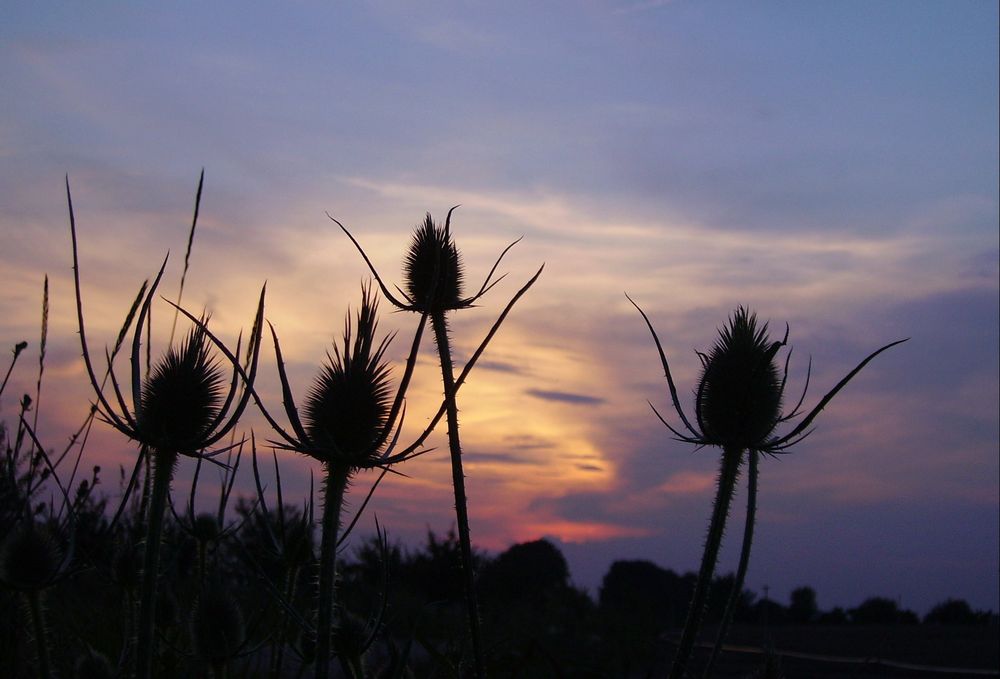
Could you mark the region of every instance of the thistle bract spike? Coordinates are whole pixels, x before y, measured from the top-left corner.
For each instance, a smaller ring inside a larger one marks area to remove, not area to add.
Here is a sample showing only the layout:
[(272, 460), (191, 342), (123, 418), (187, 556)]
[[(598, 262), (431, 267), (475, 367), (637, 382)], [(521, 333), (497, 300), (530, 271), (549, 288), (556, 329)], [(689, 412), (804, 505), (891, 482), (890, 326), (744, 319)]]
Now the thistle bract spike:
[(430, 312), (443, 311), (460, 307), (463, 303), (462, 298), (464, 274), (461, 258), (447, 225), (443, 227), (435, 223), (428, 212), (424, 221), (417, 227), (404, 263), (404, 270), (407, 294), (417, 309)]
[(356, 329), (348, 317), (343, 338), (343, 347), (336, 346), (328, 364), (322, 368), (305, 403), (305, 426), (315, 455), (325, 462), (343, 464), (349, 467), (359, 467), (377, 459), (377, 443), (387, 423), (390, 405), (389, 366), (383, 360), (387, 342), (375, 343), (377, 302), (367, 287), (363, 292), (362, 304), (357, 314)]
[(699, 424), (706, 440), (714, 444), (742, 449), (757, 449), (764, 445), (781, 418), (782, 384), (781, 373), (774, 359), (777, 349), (784, 343), (769, 341), (767, 323), (758, 326), (756, 315), (740, 306), (731, 318), (728, 325), (721, 330), (719, 339), (705, 359), (697, 394), (696, 411)]
[(221, 406), (222, 396), (222, 376), (217, 364), (212, 359), (204, 332), (195, 327), (178, 348), (170, 347), (165, 355), (153, 368), (142, 389), (141, 407), (137, 417), (139, 429), (156, 450), (180, 453), (194, 453), (201, 447), (199, 442), (204, 440)]

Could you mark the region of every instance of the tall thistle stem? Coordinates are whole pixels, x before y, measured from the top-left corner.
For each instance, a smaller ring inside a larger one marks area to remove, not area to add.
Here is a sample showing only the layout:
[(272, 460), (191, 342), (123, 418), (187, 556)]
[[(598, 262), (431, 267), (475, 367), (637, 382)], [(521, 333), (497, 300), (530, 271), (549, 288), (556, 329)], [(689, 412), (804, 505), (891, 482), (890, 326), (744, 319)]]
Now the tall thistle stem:
[(336, 603), (335, 587), (337, 546), (339, 534), (341, 510), (349, 476), (349, 467), (327, 463), (326, 469), (319, 577), (315, 679), (325, 679), (329, 676), (334, 610)]
[(149, 517), (144, 554), (142, 578), (140, 593), (140, 608), (137, 645), (136, 650), (136, 676), (140, 679), (149, 679), (152, 675), (153, 658), (155, 654), (154, 641), (155, 611), (157, 595), (160, 548), (163, 526), (163, 519), (173, 473), (177, 460), (177, 454), (163, 451), (148, 451), (153, 460), (152, 493), (150, 500)]
[(670, 679), (681, 679), (686, 675), (686, 671), (701, 624), (724, 530), (742, 458), (742, 449), (732, 446), (725, 446), (723, 454), (717, 492), (710, 524), (697, 581), (680, 642), (671, 670)]
[(432, 315), (432, 324), (440, 358), (447, 413), (449, 447), (451, 458), (456, 517), (460, 543), (464, 591), (473, 652), (476, 676), (481, 679), (485, 676), (485, 664), (483, 654), (473, 561), (461, 449), (458, 427), (458, 413), (455, 395), (455, 385), (447, 323), (444, 312), (437, 312)]
[(746, 517), (743, 540), (740, 557), (732, 588), (720, 625), (716, 641), (703, 673), (704, 679), (710, 679), (714, 664), (718, 657), (732, 621), (742, 591), (749, 560), (753, 538), (757, 500), (759, 451), (749, 450), (748, 491)]
[(51, 673), (48, 642), (42, 599), (43, 593), (37, 589), (23, 593), (27, 603), (33, 631), (38, 665), (38, 678), (43, 679), (50, 679)]

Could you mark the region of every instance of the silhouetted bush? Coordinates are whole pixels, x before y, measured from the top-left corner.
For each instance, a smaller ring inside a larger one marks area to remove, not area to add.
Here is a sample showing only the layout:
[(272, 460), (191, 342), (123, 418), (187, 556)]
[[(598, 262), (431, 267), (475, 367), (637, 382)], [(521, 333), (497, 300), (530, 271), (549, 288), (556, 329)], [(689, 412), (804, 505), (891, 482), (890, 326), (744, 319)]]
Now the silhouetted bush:
[(564, 556), (550, 541), (542, 539), (531, 542), (515, 544), (482, 569), (479, 579), (479, 585), (483, 597), (498, 601), (525, 601), (537, 607), (542, 606), (553, 594), (561, 592), (568, 586), (569, 570)]
[(991, 616), (989, 612), (973, 611), (967, 601), (960, 599), (948, 599), (933, 607), (924, 618), (924, 623), (930, 624), (953, 625), (983, 625), (988, 624)]
[(812, 622), (818, 616), (818, 609), (815, 590), (807, 586), (797, 588), (791, 592), (790, 603), (788, 610), (789, 619), (793, 622), (803, 624)]
[(895, 601), (882, 597), (872, 597), (864, 601), (857, 607), (849, 611), (851, 622), (855, 624), (914, 624), (918, 622), (916, 614), (911, 611), (900, 609)]

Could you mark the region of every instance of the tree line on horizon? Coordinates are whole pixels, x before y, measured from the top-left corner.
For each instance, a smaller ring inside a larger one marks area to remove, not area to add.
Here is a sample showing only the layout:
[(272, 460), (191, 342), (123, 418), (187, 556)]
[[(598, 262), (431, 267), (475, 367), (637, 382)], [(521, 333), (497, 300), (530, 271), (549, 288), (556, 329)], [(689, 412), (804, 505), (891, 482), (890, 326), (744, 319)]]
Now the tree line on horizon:
[[(557, 546), (548, 539), (541, 539), (516, 544), (496, 555), (477, 550), (476, 557), (481, 571), (479, 585), (488, 598), (541, 601), (545, 592), (561, 591), (571, 598), (588, 598), (594, 607), (605, 614), (621, 613), (640, 618), (644, 626), (663, 631), (682, 626), (697, 574), (691, 571), (681, 574), (648, 560), (615, 560), (604, 575), (595, 600), (585, 589), (573, 585), (567, 561)], [(763, 597), (747, 588), (739, 593), (735, 619), (736, 623), (782, 625), (905, 624), (957, 625), (997, 625), (1000, 619), (995, 611), (975, 609), (964, 599), (950, 597), (936, 604), (922, 617), (912, 610), (901, 608), (896, 600), (883, 596), (870, 596), (853, 608), (834, 607), (825, 611), (819, 608), (815, 589), (807, 584), (792, 590), (787, 604)], [(390, 551), (392, 570), (400, 576), (400, 587), (435, 592), (435, 582), (445, 582), (450, 571), (457, 567), (454, 530), (442, 537), (428, 529), (425, 546), (409, 549), (397, 543)], [(345, 564), (345, 578), (348, 582), (369, 581), (378, 568), (375, 538), (369, 538)], [(730, 573), (714, 578), (709, 599), (708, 623), (716, 623), (733, 586), (734, 575)]]

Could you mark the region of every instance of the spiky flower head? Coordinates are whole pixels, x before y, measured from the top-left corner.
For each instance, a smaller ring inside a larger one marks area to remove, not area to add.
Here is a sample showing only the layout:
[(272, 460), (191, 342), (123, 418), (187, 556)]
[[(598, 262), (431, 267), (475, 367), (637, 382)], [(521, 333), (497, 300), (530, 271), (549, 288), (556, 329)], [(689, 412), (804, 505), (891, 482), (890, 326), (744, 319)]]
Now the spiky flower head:
[(781, 418), (782, 382), (781, 373), (774, 361), (775, 355), (784, 342), (773, 342), (768, 338), (768, 323), (758, 326), (756, 315), (741, 306), (733, 314), (710, 353), (702, 357), (703, 370), (697, 393), (696, 414), (705, 440), (713, 444), (743, 449), (758, 449), (764, 446)]
[(14, 528), (0, 546), (0, 580), (8, 586), (19, 591), (38, 591), (44, 589), (57, 577), (64, 560), (64, 552), (58, 540), (46, 526), (29, 521)]
[(406, 291), (416, 309), (432, 313), (454, 309), (462, 306), (464, 274), (461, 258), (450, 232), (450, 227), (448, 223), (443, 226), (436, 224), (428, 212), (424, 221), (416, 228), (404, 264)]
[(221, 371), (211, 356), (206, 336), (202, 330), (195, 327), (178, 348), (171, 347), (166, 354), (152, 369), (142, 389), (141, 409), (138, 415), (138, 429), (143, 436), (145, 443), (162, 452), (192, 454), (202, 447), (202, 441), (209, 435), (222, 404)]
[(222, 531), (216, 516), (209, 513), (200, 513), (195, 518), (192, 524), (192, 534), (196, 541), (203, 543), (213, 543), (218, 540)]
[(74, 666), (74, 675), (75, 679), (113, 679), (115, 675), (110, 662), (106, 656), (99, 652), (92, 649), (88, 649), (78, 658)]
[(240, 606), (227, 588), (218, 583), (213, 583), (202, 591), (195, 605), (191, 622), (191, 639), (196, 655), (201, 658), (211, 662), (220, 662), (228, 660), (239, 653), (244, 643), (246, 634), (244, 619)]
[(357, 313), (356, 334), (349, 314), (345, 324), (342, 349), (335, 344), (333, 354), (316, 379), (305, 404), (305, 423), (311, 446), (310, 454), (326, 463), (360, 467), (374, 460), (377, 446), (388, 420), (390, 405), (389, 365), (383, 360), (390, 337), (377, 344), (375, 338), (377, 327), (377, 301), (367, 286), (363, 291), (361, 307)]
[(344, 610), (332, 634), (332, 647), (338, 656), (357, 662), (361, 660), (366, 652), (370, 634), (367, 623), (355, 614)]

